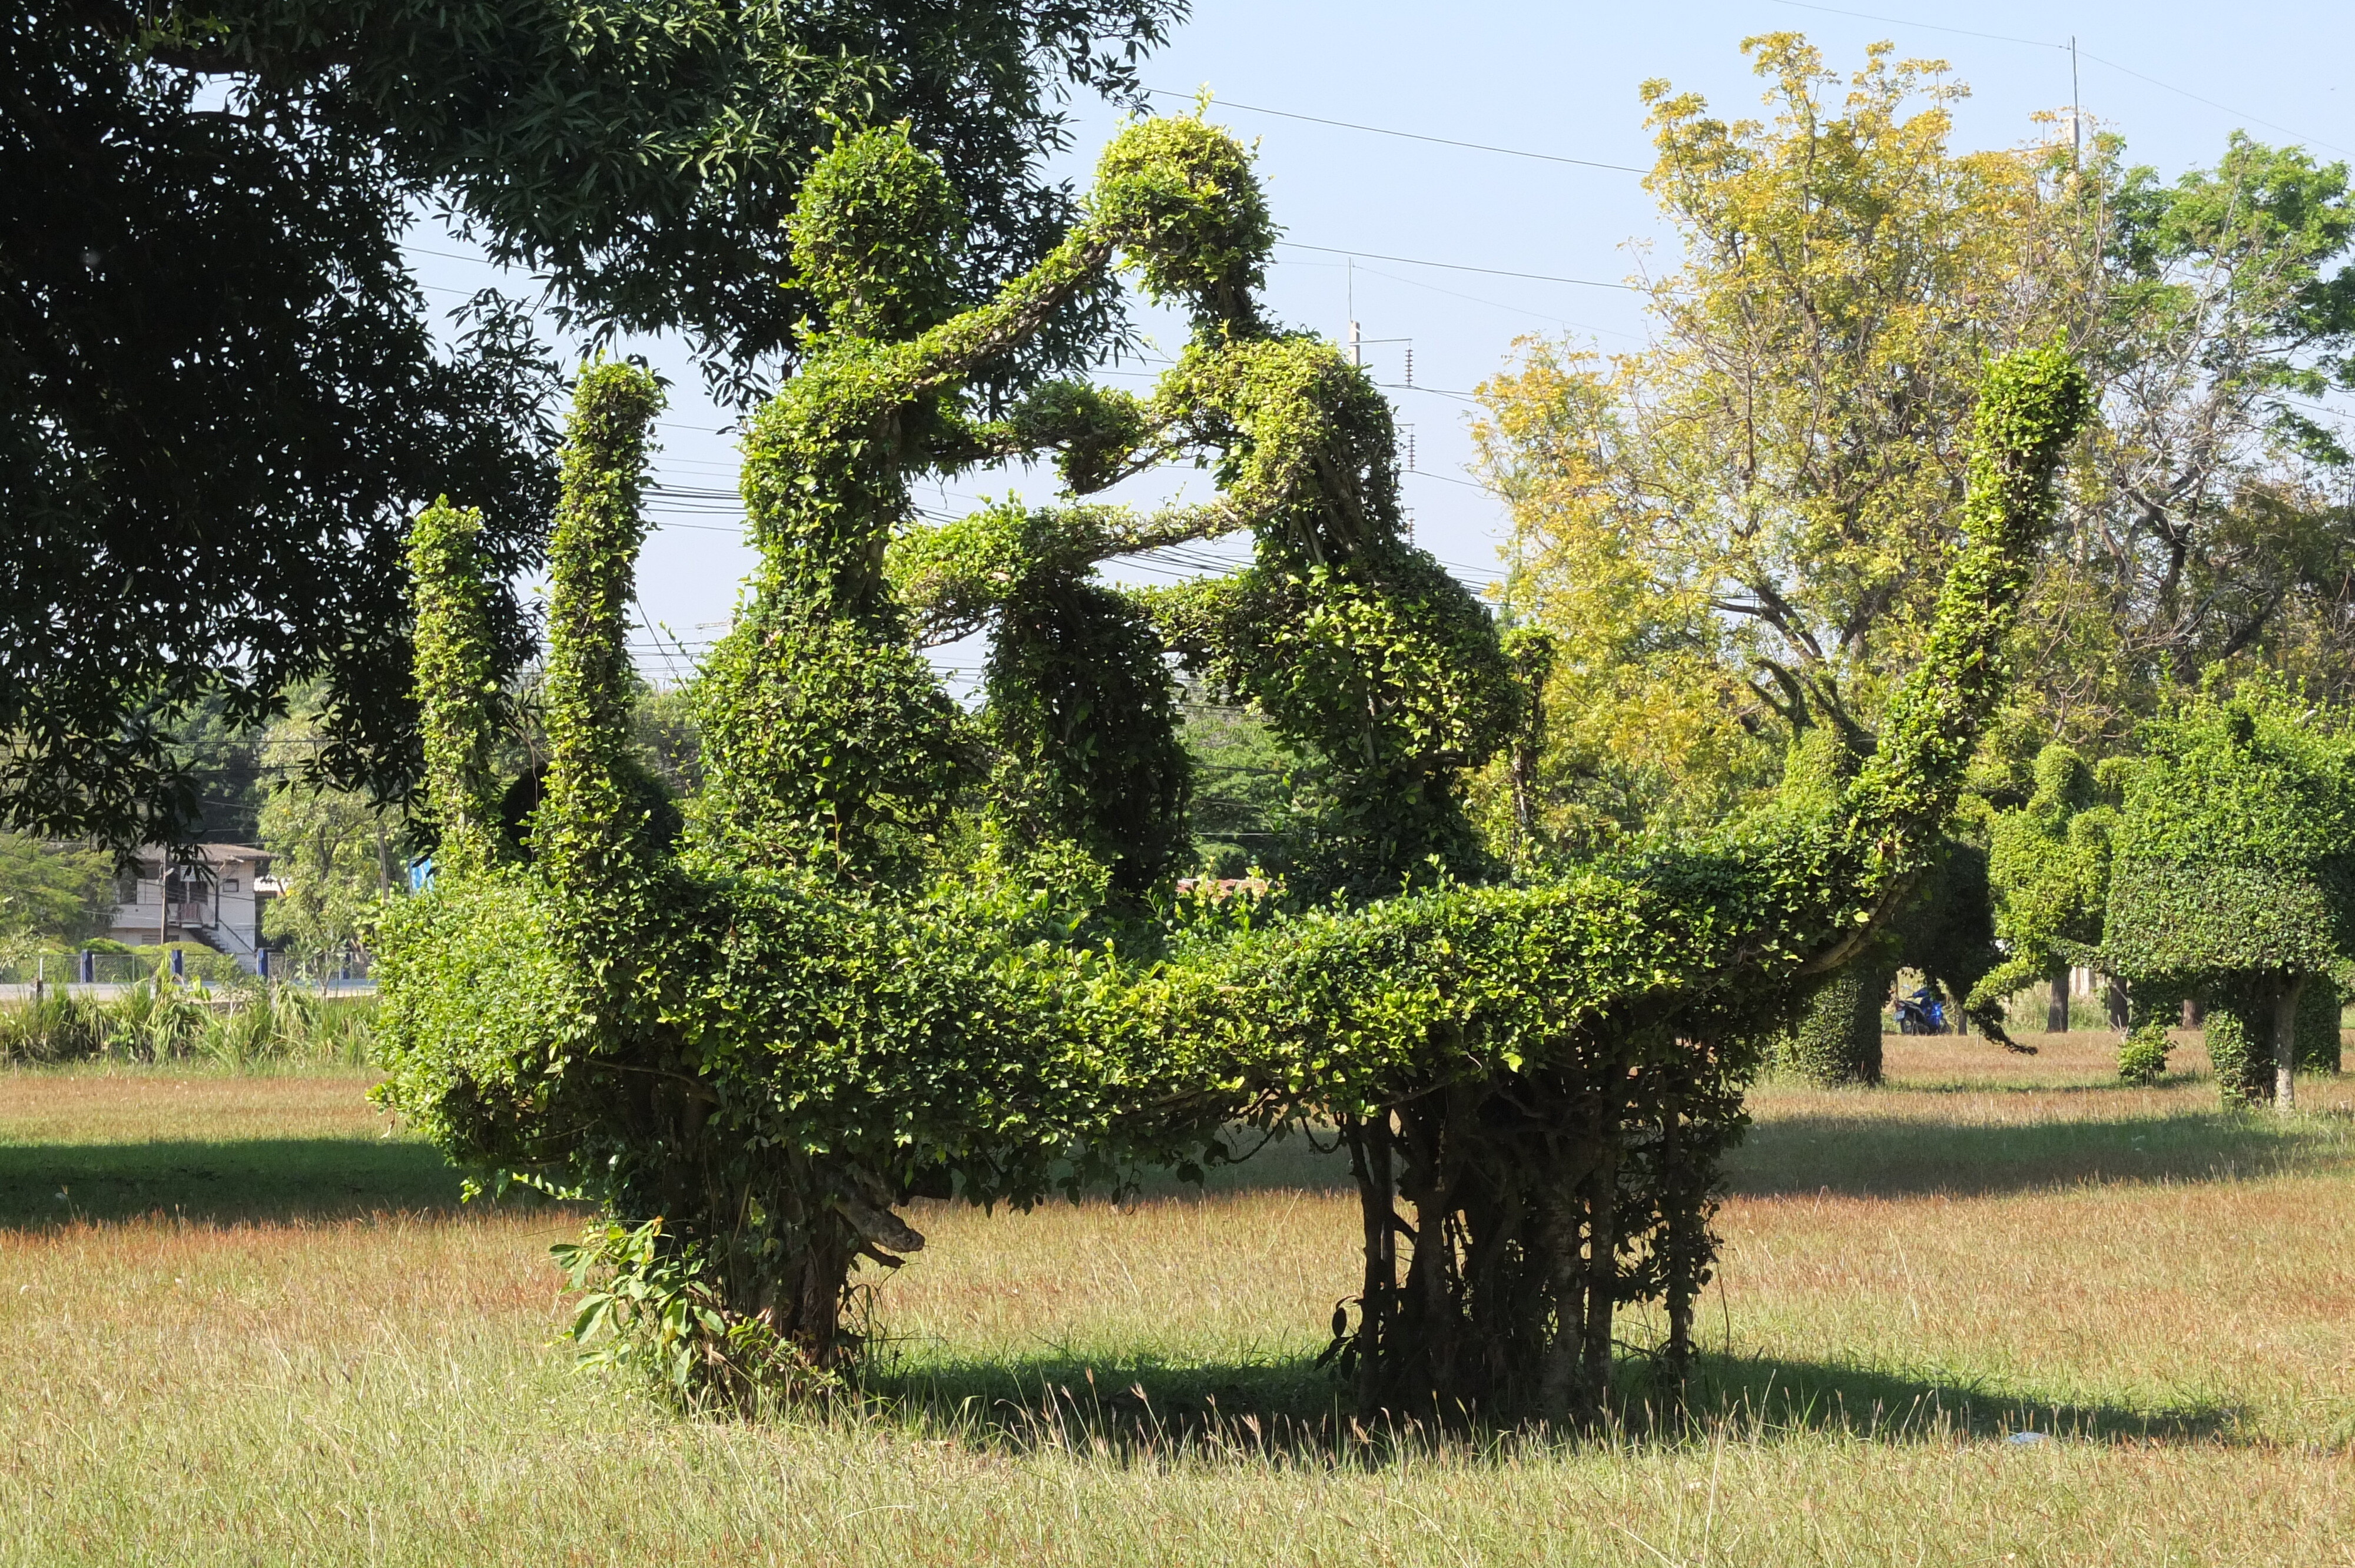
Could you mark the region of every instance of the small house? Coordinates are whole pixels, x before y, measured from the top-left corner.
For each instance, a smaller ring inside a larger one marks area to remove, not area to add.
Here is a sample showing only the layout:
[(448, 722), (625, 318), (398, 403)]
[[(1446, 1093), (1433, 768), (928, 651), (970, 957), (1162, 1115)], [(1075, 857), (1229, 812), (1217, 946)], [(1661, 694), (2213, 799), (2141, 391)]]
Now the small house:
[(119, 876), (110, 938), (134, 946), (182, 941), (197, 942), (230, 955), (248, 971), (258, 971), (262, 941), (261, 918), (275, 883), (264, 874), (272, 856), (258, 848), (224, 842), (196, 845), (192, 861), (175, 864), (165, 851), (152, 847), (137, 853), (134, 871)]

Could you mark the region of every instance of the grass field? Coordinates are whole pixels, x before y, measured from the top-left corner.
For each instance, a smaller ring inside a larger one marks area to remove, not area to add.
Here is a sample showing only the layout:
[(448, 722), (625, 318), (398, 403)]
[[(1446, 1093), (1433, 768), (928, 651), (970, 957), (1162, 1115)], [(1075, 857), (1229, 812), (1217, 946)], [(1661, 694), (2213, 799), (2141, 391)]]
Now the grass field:
[(2206, 1080), (2115, 1087), (2108, 1036), (2083, 1035), (2023, 1060), (1966, 1041), (1891, 1041), (1893, 1086), (1868, 1094), (1764, 1086), (1721, 1224), (1727, 1246), (1707, 1308), (1700, 1426), (1680, 1440), (1442, 1442), (1412, 1428), (1353, 1434), (1310, 1362), (1335, 1300), (1351, 1290), (1355, 1213), (1328, 1161), (1283, 1144), (1210, 1191), (1011, 1214), (922, 1209), (931, 1246), (868, 1304), (887, 1347), (872, 1407), (754, 1422), (680, 1421), (612, 1383), (571, 1373), (549, 1245), (578, 1228), (565, 1211), (464, 1209), (455, 1175), (365, 1105), (363, 1074), (0, 1073), (0, 1562), (33, 1563), (2355, 1563), (2355, 1079), (2307, 1084), (2298, 1119), (2219, 1115)]

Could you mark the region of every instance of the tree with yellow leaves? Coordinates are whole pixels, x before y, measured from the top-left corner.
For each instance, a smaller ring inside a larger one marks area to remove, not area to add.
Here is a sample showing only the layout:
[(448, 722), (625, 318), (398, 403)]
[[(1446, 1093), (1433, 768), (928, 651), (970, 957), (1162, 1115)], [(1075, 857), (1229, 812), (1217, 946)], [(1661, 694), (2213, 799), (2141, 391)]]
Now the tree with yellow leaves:
[(1949, 105), (1966, 92), (1939, 61), (1900, 60), (1876, 44), (1838, 102), (1838, 78), (1799, 34), (1746, 39), (1775, 119), (1723, 121), (1700, 97), (1653, 80), (1642, 88), (1659, 157), (1647, 183), (1683, 241), (1683, 264), (1650, 281), (1657, 340), (1646, 352), (1603, 358), (1556, 342), (1526, 340), (1515, 366), (1483, 388), (1488, 414), (1476, 429), (1484, 470), (1513, 506), (1515, 565), (1507, 607), (1558, 639), (1538, 831), (1561, 849), (1589, 847), (1636, 826), (1716, 817), (1775, 780), (1788, 736), (1819, 723), (1850, 732), (1916, 656), (1955, 538), (1971, 399), (1990, 355), (2053, 334), (2071, 269), (2043, 188), (2047, 162), (2033, 151), (1953, 154)]

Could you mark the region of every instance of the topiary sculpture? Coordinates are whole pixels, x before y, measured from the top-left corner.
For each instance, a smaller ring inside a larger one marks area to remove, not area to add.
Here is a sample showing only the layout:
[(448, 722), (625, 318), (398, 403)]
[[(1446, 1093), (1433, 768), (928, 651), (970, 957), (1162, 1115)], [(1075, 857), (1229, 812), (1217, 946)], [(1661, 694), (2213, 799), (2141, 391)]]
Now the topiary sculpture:
[(2056, 742), (2041, 749), (2034, 762), (2034, 789), (2022, 807), (1998, 814), (1991, 824), (1988, 869), (1996, 897), (1996, 929), (2008, 952), (2003, 962), (1987, 972), (1970, 993), (1971, 1007), (1998, 1012), (2005, 1000), (2040, 979), (2050, 979), (2053, 999), (2047, 1029), (2066, 1030), (2069, 954), (2100, 942), (2110, 874), (2111, 841), (2117, 815), (2091, 768), (2073, 748)]
[(2120, 818), (2101, 947), (2089, 957), (2132, 984), (2136, 1012), (2128, 1048), (2142, 1061), (2163, 1050), (2166, 1017), (2177, 998), (2196, 993), (2204, 1001), (2209, 1050), (2226, 1104), (2270, 1099), (2279, 1111), (2294, 1108), (2302, 999), (2311, 988), (2345, 985), (2355, 953), (2355, 739), (2328, 725), (2277, 679), (2256, 674), (2227, 695), (2213, 675), (2200, 693), (2145, 726), (2143, 755), (2131, 769)]
[[(1882, 1017), (1891, 986), (1901, 969), (1913, 968), (1957, 1000), (1971, 996), (1974, 987), (2003, 957), (1995, 945), (1986, 851), (1967, 840), (1946, 834), (1877, 940), (1863, 945), (1842, 967), (1821, 979), (1790, 1029), (1774, 1043), (1777, 1065), (1817, 1086), (1878, 1085), (1883, 1069)], [(1833, 808), (1871, 739), (1835, 714), (1829, 721), (1803, 725), (1793, 742), (1777, 799), (1764, 820), (1817, 815)], [(1966, 1016), (1989, 1038), (2014, 1051), (2025, 1050), (2006, 1033), (1998, 1009), (1966, 1004)]]
[[(574, 413), (550, 588), (549, 772), (526, 866), (496, 836), (470, 520), (444, 508), (419, 521), (420, 666), (445, 869), (383, 933), (387, 1097), (464, 1157), (605, 1202), (615, 1224), (571, 1261), (613, 1280), (583, 1310), (690, 1397), (825, 1383), (857, 1344), (840, 1324), (850, 1270), (922, 1245), (894, 1207), (916, 1192), (1024, 1202), (1127, 1159), (1180, 1160), (1216, 1149), (1223, 1127), (1327, 1117), (1342, 1127), (1364, 1198), (1365, 1273), (1356, 1321), (1337, 1313), (1332, 1349), (1369, 1407), (1599, 1419), (1620, 1303), (1665, 1298), (1672, 1375), (1689, 1352), (1717, 1155), (1739, 1132), (1753, 1040), (1875, 935), (1931, 862), (1978, 727), (2004, 682), (1999, 651), (2051, 508), (2050, 472), (2086, 407), (2085, 383), (2057, 349), (2017, 355), (1990, 369), (1958, 555), (1923, 662), (1892, 700), (1874, 751), (1819, 810), (1599, 862), (1548, 884), (1477, 886), (1457, 779), (1527, 722), (1511, 665), (1480, 609), (1400, 538), (1387, 408), (1329, 346), (1271, 331), (1253, 302), (1269, 230), (1244, 155), (1199, 120), (1134, 125), (1105, 156), (1087, 223), (992, 304), (943, 320), (930, 278), (954, 207), (895, 132), (847, 136), (814, 178), (795, 228), (796, 259), (836, 323), (748, 436), (745, 489), (762, 565), (704, 684), (707, 786), (673, 847), (623, 779), (621, 662), (649, 380), (622, 366), (584, 376)], [(1164, 920), (1119, 917), (1110, 884), (1148, 885), (1153, 824), (1171, 800), (1146, 652), (1151, 629), (1348, 773), (1329, 819), (1325, 883), (1345, 896), (1286, 916), (1181, 904)], [(986, 420), (957, 388), (1118, 253), (1194, 313), (1198, 336), (1150, 400), (1054, 386)], [(1075, 493), (1186, 450), (1212, 457), (1223, 489), (1209, 505), (1142, 518), (1109, 508), (996, 509), (941, 535), (911, 526), (910, 478), (1007, 455), (1053, 450)], [(1237, 577), (1135, 604), (1085, 588), (1085, 567), (1118, 546), (1250, 527), (1257, 555)], [(969, 725), (916, 655), (922, 628), (994, 624), (992, 708)], [(953, 809), (977, 795), (997, 828), (975, 855), (953, 842)]]

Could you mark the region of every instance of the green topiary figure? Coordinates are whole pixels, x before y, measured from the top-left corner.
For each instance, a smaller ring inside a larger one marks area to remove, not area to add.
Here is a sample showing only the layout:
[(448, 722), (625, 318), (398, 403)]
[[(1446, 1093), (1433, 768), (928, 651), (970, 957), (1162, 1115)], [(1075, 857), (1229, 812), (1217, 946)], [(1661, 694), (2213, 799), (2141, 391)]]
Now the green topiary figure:
[(2315, 1075), (2336, 1075), (2343, 1071), (2343, 1041), (2341, 1024), (2345, 997), (2337, 980), (2328, 976), (2312, 979), (2301, 993), (2296, 1026), (2297, 1072)]
[[(2354, 952), (2355, 745), (2275, 679), (2253, 675), (2227, 696), (2216, 681), (2145, 726), (2145, 756), (2133, 767), (2119, 824), (2099, 963), (2159, 1000), (2195, 992), (2204, 999), (2209, 1051), (2227, 1105), (2270, 1098), (2280, 1111), (2292, 1109), (2300, 1053), (2298, 1022), (2306, 991), (2345, 977)], [(2164, 1026), (2155, 1014), (2138, 1024), (2138, 1033)]]
[[(654, 1356), (682, 1392), (740, 1396), (763, 1382), (825, 1378), (850, 1347), (838, 1321), (851, 1268), (922, 1245), (890, 1209), (920, 1187), (1026, 1202), (1072, 1170), (1071, 1155), (1140, 1095), (1183, 1148), (1214, 1139), (1230, 1096), (1176, 1097), (1148, 1073), (1133, 1087), (1104, 1039), (1120, 975), (1071, 934), (1107, 891), (1141, 894), (1170, 865), (1185, 818), (1185, 766), (1161, 645), (1139, 610), (1084, 577), (1105, 541), (1085, 515), (975, 519), (1002, 547), (932, 553), (961, 574), (948, 598), (997, 624), (986, 710), (967, 721), (923, 662), (889, 558), (896, 536), (925, 582), (911, 480), (1049, 450), (1078, 481), (1099, 482), (1145, 439), (1134, 400), (1050, 386), (994, 420), (964, 394), (970, 377), (1020, 348), (1072, 291), (1097, 285), (1122, 248), (1156, 288), (1187, 291), (1209, 333), (1249, 330), (1268, 225), (1241, 150), (1198, 121), (1135, 125), (1107, 154), (1088, 223), (987, 305), (948, 316), (957, 199), (897, 129), (847, 134), (813, 170), (793, 228), (799, 281), (826, 304), (830, 327), (804, 343), (801, 369), (749, 428), (742, 488), (762, 560), (737, 620), (698, 682), (706, 782), (673, 853), (627, 787), (623, 639), (652, 380), (622, 366), (584, 374), (575, 402), (550, 574), (549, 762), (527, 864), (491, 831), (490, 714), (476, 670), (482, 584), (463, 514), (421, 519), (415, 549), (432, 801), (453, 826), (439, 882), (387, 928), (389, 1097), (454, 1151), (537, 1183), (593, 1192), (622, 1226), (576, 1262), (619, 1269), (646, 1288), (599, 1301), (645, 1307), (623, 1341)], [(968, 862), (943, 841), (953, 812), (980, 792), (1004, 842)], [(1178, 537), (1252, 522), (1232, 502), (1173, 524)], [(696, 1302), (683, 1318), (644, 1304)]]
[[(1986, 851), (1963, 838), (1943, 836), (1933, 857), (1876, 940), (1864, 946), (1807, 1001), (1798, 1020), (1776, 1044), (1779, 1066), (1817, 1086), (1878, 1085), (1883, 1071), (1882, 1011), (1899, 970), (1911, 968), (1963, 1005), (1965, 1016), (1987, 1036), (2010, 1050), (2023, 1051), (2006, 1032), (1998, 1007), (1985, 1006), (1974, 998), (1974, 987), (2004, 959), (1995, 941)], [(1806, 812), (1828, 810), (1857, 768), (1869, 738), (1828, 722), (1807, 726), (1795, 741), (1774, 810)]]
[[(1365, 1407), (1600, 1419), (1620, 1304), (1665, 1301), (1672, 1372), (1689, 1352), (1717, 1157), (1739, 1132), (1754, 1041), (1878, 935), (1931, 865), (1979, 725), (2004, 684), (2000, 650), (2051, 509), (2050, 473), (2085, 408), (2084, 381), (2057, 349), (2014, 355), (1990, 368), (1957, 556), (1927, 646), (1857, 771), (1810, 811), (1597, 862), (1550, 883), (1474, 885), (1459, 777), (1528, 722), (1512, 668), (1479, 607), (1399, 538), (1387, 408), (1329, 346), (1272, 333), (1252, 302), (1268, 233), (1247, 160), (1222, 134), (1182, 120), (1132, 126), (1106, 154), (1087, 224), (995, 302), (945, 320), (928, 278), (951, 206), (894, 132), (847, 136), (819, 172), (794, 230), (800, 266), (837, 322), (748, 437), (745, 489), (763, 562), (706, 683), (706, 791), (671, 849), (621, 781), (620, 659), (649, 382), (618, 366), (582, 378), (549, 594), (552, 763), (527, 866), (482, 832), (385, 933), (387, 1096), (454, 1153), (604, 1202), (615, 1223), (572, 1259), (580, 1279), (616, 1275), (582, 1319), (692, 1398), (826, 1383), (856, 1345), (840, 1315), (858, 1260), (895, 1265), (922, 1240), (892, 1211), (918, 1192), (1024, 1202), (1124, 1158), (1174, 1161), (1218, 1149), (1222, 1128), (1330, 1117), (1345, 1129), (1365, 1206), (1365, 1287), (1333, 1340)], [(1174, 646), (1348, 773), (1327, 829), (1333, 900), (1298, 913), (1180, 905), (1164, 921), (1095, 927), (1118, 866), (1084, 849), (1163, 814), (1143, 608), (1073, 591), (1106, 546), (1242, 527), (1256, 535), (1252, 568), (1148, 607)], [(1198, 337), (1150, 401), (1055, 386), (986, 420), (957, 391), (1117, 252), (1193, 312)], [(420, 525), (421, 663), (438, 814), (464, 835), (493, 802), (463, 516)], [(1081, 493), (1158, 453), (1199, 450), (1218, 464), (1218, 501), (1146, 519), (1104, 508), (991, 512), (935, 535), (907, 522), (911, 477), (1049, 450)], [(993, 706), (969, 725), (922, 671), (915, 637), (963, 618), (995, 629)], [(963, 858), (943, 827), (971, 795), (1007, 832)]]
[(2009, 955), (1977, 981), (1968, 997), (1973, 1011), (1998, 1014), (2005, 1000), (2040, 979), (2050, 980), (2053, 1001), (2048, 1020), (2050, 1033), (2067, 1030), (2069, 953), (2101, 941), (2116, 813), (2091, 768), (2073, 749), (2057, 742), (2043, 748), (2034, 762), (2034, 790), (2022, 807), (1996, 815), (1989, 834), (1989, 876), (1996, 901), (1995, 928)]

